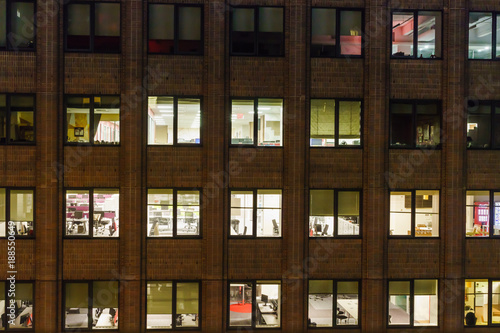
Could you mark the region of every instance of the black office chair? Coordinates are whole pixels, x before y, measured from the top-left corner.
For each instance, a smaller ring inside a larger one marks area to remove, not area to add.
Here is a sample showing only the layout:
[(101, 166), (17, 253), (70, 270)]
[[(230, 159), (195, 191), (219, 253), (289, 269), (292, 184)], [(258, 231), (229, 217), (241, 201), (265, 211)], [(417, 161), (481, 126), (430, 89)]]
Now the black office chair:
[(327, 235), (328, 230), (329, 226), (330, 225), (326, 224), (324, 229), (321, 235), (323, 236)]
[(278, 225), (275, 219), (272, 220), (273, 226), (273, 235), (279, 235), (279, 230)]

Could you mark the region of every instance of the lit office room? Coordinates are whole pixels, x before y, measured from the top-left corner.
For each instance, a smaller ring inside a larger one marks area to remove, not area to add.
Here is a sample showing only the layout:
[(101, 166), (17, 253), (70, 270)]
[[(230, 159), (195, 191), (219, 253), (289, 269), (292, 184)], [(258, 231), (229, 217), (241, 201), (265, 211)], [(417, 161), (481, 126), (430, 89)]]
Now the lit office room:
[(0, 143), (33, 143), (35, 140), (35, 127), (34, 123), (35, 119), (35, 100), (34, 95), (0, 94)]
[(472, 280), (466, 279), (465, 282), (465, 291), (464, 324), (467, 326), (480, 326), (492, 324), (500, 324), (500, 281), (481, 279)]
[(309, 281), (308, 314), (308, 327), (331, 327), (341, 325), (358, 325), (359, 297), (359, 283), (355, 281), (311, 280)]
[[(101, 189), (97, 190), (66, 190), (66, 236), (80, 236), (103, 237), (119, 237), (119, 190), (112, 190)], [(94, 217), (92, 227), (89, 226), (90, 216)]]
[[(500, 192), (486, 191), (467, 191), (466, 198), (466, 237), (479, 237), (500, 236)], [(490, 230), (491, 214), (493, 214), (493, 230)], [(490, 209), (492, 199), (494, 204), (493, 212), (491, 212)]]
[[(469, 38), (468, 59), (491, 59), (500, 58), (500, 14), (489, 12), (469, 12)], [(493, 40), (493, 30), (496, 25), (496, 41)]]
[[(34, 234), (33, 224), (34, 206), (33, 207), (34, 194), (33, 190), (12, 189), (0, 188), (0, 237), (6, 237), (6, 221), (10, 221), (14, 222), (15, 229), (15, 234), (18, 236), (33, 236)], [(9, 209), (5, 210), (8, 204)]]
[(256, 98), (258, 99), (232, 99), (231, 122), (231, 144), (242, 145), (275, 146), (283, 146), (283, 99)]
[[(0, 330), (11, 329), (32, 329), (33, 325), (33, 284), (31, 283), (16, 282), (15, 297), (16, 316), (14, 320), (15, 325), (11, 325), (5, 320), (0, 320)], [(6, 283), (8, 288), (8, 282), (0, 282), (0, 291), (2, 299), (0, 299), (0, 318), (4, 318), (6, 307), (10, 303), (10, 299), (6, 293)]]
[(281, 285), (279, 281), (258, 281), (254, 282), (234, 282), (230, 283), (229, 300), (229, 327), (250, 327), (263, 328), (280, 327), (281, 315)]
[(388, 311), (389, 317), (389, 325), (420, 326), (437, 326), (438, 322), (438, 281), (434, 279), (423, 280), (399, 281), (389, 281), (389, 307)]
[(189, 145), (200, 144), (201, 105), (201, 100), (198, 98), (184, 98), (168, 96), (148, 96), (148, 145), (165, 145), (184, 144)]
[(439, 190), (418, 190), (416, 191), (392, 191), (390, 194), (390, 235), (395, 236), (434, 237), (439, 237)]

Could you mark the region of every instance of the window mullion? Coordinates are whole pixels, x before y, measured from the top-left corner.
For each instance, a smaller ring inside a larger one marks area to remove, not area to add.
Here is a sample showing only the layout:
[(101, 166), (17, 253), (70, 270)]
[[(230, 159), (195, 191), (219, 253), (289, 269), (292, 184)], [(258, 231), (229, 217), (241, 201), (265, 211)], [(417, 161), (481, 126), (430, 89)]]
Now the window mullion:
[(254, 98), (253, 100), (254, 108), (254, 132), (254, 138), (253, 143), (254, 147), (257, 147), (259, 144), (258, 132), (259, 120), (258, 108), (259, 100), (258, 98)]
[(94, 52), (94, 45), (95, 25), (95, 3), (91, 3), (89, 4), (90, 8), (90, 50), (88, 51), (93, 52)]
[(94, 222), (94, 214), (93, 216), (94, 208), (93, 189), (89, 189), (88, 194), (89, 192), (89, 234), (90, 238), (93, 238)]
[(416, 280), (410, 280), (410, 321), (409, 325), (413, 327), (414, 325), (414, 299), (415, 295), (414, 286), (414, 281)]
[(177, 222), (178, 224), (177, 217), (177, 189), (173, 189), (173, 219), (172, 232), (173, 238), (177, 237)]
[(416, 190), (412, 190), (411, 193), (411, 237), (415, 237), (415, 228), (416, 210)]
[(179, 33), (178, 29), (179, 25), (179, 7), (178, 5), (174, 5), (174, 54), (177, 54), (178, 52), (178, 41)]
[(93, 282), (87, 282), (88, 286), (88, 329), (92, 329), (92, 318), (93, 298)]
[(413, 14), (414, 27), (413, 30), (413, 51), (414, 53), (413, 58), (418, 58), (418, 25), (419, 11), (415, 11)]
[(333, 232), (334, 237), (337, 237), (338, 235), (338, 190), (333, 190), (334, 194), (333, 203), (334, 207), (334, 234)]
[[(339, 57), (341, 54), (341, 46), (340, 37), (341, 35), (340, 30), (341, 26), (340, 21), (341, 15), (341, 11), (340, 9), (336, 9), (336, 25), (335, 30), (336, 28), (335, 34), (336, 42), (337, 40), (335, 47), (335, 53), (336, 57)], [(337, 147), (337, 142), (336, 145)]]
[(173, 111), (174, 115), (173, 126), (174, 126), (173, 133), (174, 136), (173, 141), (173, 145), (177, 145), (178, 129), (178, 97), (174, 97), (173, 100)]
[(339, 147), (339, 113), (340, 115), (339, 107), (339, 101), (338, 99), (334, 99), (335, 103), (335, 120), (334, 124), (335, 142), (335, 147)]
[(6, 188), (5, 193), (5, 217), (6, 221), (5, 228), (6, 233), (4, 234), (8, 237), (9, 235), (8, 228), (10, 220), (10, 189)]
[(252, 55), (259, 55), (259, 48), (258, 50), (259, 42), (259, 31), (260, 33), (259, 24), (259, 18), (260, 12), (259, 7), (254, 7), (254, 54)]
[(256, 299), (256, 281), (254, 280), (251, 282), (252, 286), (252, 324), (251, 322), (252, 328), (255, 328), (256, 324), (256, 316), (258, 307)]
[(253, 192), (253, 213), (252, 211), (253, 217), (253, 221), (252, 225), (253, 237), (255, 238), (259, 237), (257, 235), (257, 211), (258, 207), (257, 200), (257, 190), (254, 189)]
[(176, 281), (172, 281), (172, 322), (172, 328), (177, 328), (176, 319), (177, 315), (176, 314), (176, 300), (177, 294), (176, 296), (177, 287), (177, 283)]

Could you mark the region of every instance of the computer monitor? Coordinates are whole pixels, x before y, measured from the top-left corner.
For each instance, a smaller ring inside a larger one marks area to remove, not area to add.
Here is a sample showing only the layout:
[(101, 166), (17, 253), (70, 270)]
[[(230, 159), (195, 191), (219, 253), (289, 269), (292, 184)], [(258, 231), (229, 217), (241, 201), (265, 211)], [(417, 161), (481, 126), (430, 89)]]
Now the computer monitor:
[(268, 301), (268, 295), (262, 294), (261, 295), (261, 301), (267, 304), (264, 305), (267, 305)]
[(322, 229), (322, 228), (321, 224), (316, 224), (315, 229), (316, 233), (321, 233)]
[(83, 217), (83, 212), (81, 211), (76, 211), (74, 214), (74, 218), (77, 219), (82, 219)]

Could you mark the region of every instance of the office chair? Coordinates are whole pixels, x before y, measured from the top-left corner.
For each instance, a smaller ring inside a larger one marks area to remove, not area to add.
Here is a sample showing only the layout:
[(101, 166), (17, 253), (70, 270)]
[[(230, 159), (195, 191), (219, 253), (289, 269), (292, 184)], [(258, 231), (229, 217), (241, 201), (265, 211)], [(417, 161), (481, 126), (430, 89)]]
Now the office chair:
[(273, 226), (273, 235), (279, 235), (279, 230), (278, 225), (275, 219), (272, 220)]
[(327, 233), (329, 226), (330, 225), (326, 224), (324, 229), (321, 235), (323, 236), (327, 235)]

